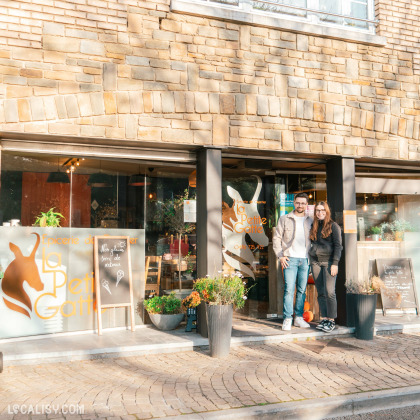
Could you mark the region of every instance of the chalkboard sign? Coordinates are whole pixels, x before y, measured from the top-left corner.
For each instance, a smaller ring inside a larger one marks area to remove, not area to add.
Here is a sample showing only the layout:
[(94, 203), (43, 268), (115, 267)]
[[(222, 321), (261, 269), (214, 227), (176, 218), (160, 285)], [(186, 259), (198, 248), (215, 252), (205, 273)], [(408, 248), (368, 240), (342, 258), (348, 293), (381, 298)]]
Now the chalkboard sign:
[(385, 288), (381, 289), (381, 295), (383, 310), (386, 315), (386, 309), (399, 309), (416, 308), (418, 314), (419, 312), (418, 303), (416, 294), (412, 264), (411, 259), (405, 258), (389, 258), (385, 259), (376, 259), (377, 272), (379, 276), (385, 284)]
[(131, 269), (130, 250), (130, 240), (128, 236), (96, 236), (94, 243), (95, 276), (96, 292), (96, 298), (98, 310), (98, 333), (101, 334), (102, 323), (101, 316), (101, 308), (118, 307), (130, 307), (132, 329), (134, 332), (134, 316)]

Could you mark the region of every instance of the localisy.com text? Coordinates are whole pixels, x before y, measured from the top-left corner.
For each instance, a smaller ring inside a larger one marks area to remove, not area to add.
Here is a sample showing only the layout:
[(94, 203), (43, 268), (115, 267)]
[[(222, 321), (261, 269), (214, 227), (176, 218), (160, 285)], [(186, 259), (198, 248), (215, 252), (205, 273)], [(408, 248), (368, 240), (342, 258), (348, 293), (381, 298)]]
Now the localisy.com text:
[(8, 414), (60, 414), (84, 414), (84, 406), (76, 404), (66, 404), (62, 405), (56, 404), (38, 404), (34, 405), (30, 404), (13, 404), (8, 406)]

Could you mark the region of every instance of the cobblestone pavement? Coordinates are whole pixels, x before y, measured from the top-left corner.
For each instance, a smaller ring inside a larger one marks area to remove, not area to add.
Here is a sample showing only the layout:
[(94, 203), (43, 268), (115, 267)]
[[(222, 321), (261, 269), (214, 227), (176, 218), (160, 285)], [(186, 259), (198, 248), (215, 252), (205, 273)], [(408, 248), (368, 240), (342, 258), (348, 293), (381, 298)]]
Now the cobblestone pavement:
[[(26, 365), (7, 367), (0, 376), (0, 419), (88, 418), (137, 419), (180, 415), (186, 413), (202, 412), (291, 401), (343, 395), (368, 391), (390, 389), (420, 384), (420, 333), (379, 336), (372, 341), (361, 341), (350, 337), (337, 340), (347, 348), (329, 346), (320, 351), (320, 342), (314, 341), (234, 347), (226, 359), (212, 359), (206, 351), (174, 353), (121, 358), (46, 364), (34, 366)], [(24, 413), (45, 413), (49, 409), (61, 408), (66, 413), (28, 415)], [(75, 411), (77, 404), (85, 409), (83, 415), (68, 414)]]

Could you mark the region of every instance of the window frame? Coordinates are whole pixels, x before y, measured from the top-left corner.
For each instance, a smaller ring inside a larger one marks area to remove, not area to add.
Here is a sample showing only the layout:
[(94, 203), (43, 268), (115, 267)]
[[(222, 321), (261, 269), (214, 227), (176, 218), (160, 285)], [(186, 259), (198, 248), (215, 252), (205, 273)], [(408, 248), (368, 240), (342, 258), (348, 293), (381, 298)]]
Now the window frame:
[[(362, 28), (352, 27), (323, 22), (319, 18), (319, 11), (317, 16), (317, 9), (319, 6), (319, 0), (307, 0), (307, 17), (302, 17), (279, 13), (261, 10), (256, 10), (253, 6), (253, 0), (238, 0), (236, 5), (234, 4), (220, 3), (215, 0), (171, 0), (171, 11), (186, 14), (196, 15), (251, 24), (266, 27), (311, 35), (318, 35), (324, 37), (345, 40), (373, 45), (382, 46), (386, 44), (386, 38), (375, 34), (375, 24), (378, 22), (374, 20), (374, 0), (367, 0), (368, 4), (368, 30)], [(350, 10), (350, 3), (343, 0), (346, 10)], [(261, 0), (261, 2), (274, 3), (274, 0)], [(284, 7), (288, 7), (297, 8), (292, 5), (280, 5)], [(353, 2), (359, 3), (359, 1), (354, 0)], [(343, 18), (347, 16), (342, 14)], [(361, 18), (352, 18), (358, 20)]]

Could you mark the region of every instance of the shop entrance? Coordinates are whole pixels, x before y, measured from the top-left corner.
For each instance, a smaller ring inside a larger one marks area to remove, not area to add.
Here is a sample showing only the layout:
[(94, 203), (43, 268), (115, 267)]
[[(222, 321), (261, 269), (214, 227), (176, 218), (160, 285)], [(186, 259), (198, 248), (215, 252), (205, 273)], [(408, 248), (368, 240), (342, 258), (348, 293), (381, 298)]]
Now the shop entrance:
[(246, 287), (250, 289), (245, 307), (237, 312), (238, 316), (263, 319), (269, 317), (277, 317), (282, 315), (283, 283), (277, 265), (277, 260), (272, 249), (272, 234), (280, 216), (292, 211), (294, 194), (301, 191), (308, 193), (310, 200), (309, 211), (313, 211), (314, 203), (318, 200), (326, 200), (325, 169), (322, 164), (297, 162), (287, 163), (279, 161), (223, 158), (222, 202), (223, 224), (222, 232), (223, 242), (223, 273), (240, 272), (244, 277)]

